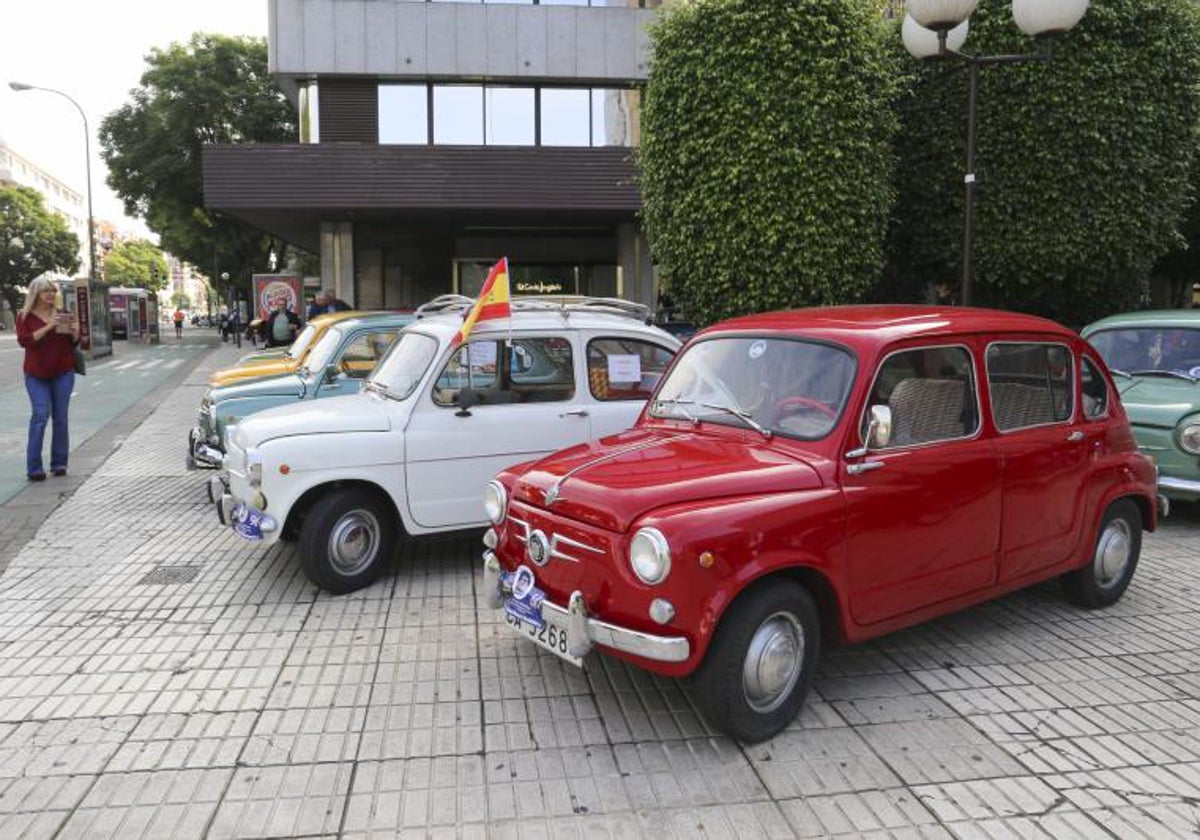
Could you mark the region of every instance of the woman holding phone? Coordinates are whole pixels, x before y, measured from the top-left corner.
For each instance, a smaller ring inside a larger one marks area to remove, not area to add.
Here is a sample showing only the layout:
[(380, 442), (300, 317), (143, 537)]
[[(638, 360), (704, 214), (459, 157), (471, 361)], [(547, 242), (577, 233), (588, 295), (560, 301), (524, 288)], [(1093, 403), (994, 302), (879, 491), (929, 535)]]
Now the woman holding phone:
[(68, 407), (75, 379), (73, 347), (78, 341), (79, 324), (71, 315), (56, 308), (57, 287), (47, 278), (37, 278), (29, 284), (25, 302), (16, 320), (18, 344), (25, 349), (24, 378), (32, 408), (27, 449), (27, 476), (30, 481), (43, 481), (46, 477), (42, 455), (45, 433), (48, 423), (52, 425), (51, 472), (56, 476), (66, 476), (69, 450)]

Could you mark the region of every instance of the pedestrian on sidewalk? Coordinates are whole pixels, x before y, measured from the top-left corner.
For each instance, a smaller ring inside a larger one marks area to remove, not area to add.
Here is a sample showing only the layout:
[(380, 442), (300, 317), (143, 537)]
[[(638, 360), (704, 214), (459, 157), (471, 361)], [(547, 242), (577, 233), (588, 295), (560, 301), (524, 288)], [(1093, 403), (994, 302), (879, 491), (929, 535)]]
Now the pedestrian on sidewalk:
[(182, 311), (177, 309), (173, 315), (174, 324), (176, 337), (181, 339), (182, 337), (183, 327), (185, 315)]
[(68, 409), (75, 378), (74, 346), (78, 344), (79, 324), (68, 312), (56, 310), (57, 287), (47, 278), (37, 278), (29, 284), (25, 302), (16, 320), (18, 344), (25, 349), (23, 373), (32, 408), (27, 447), (27, 478), (31, 481), (43, 481), (46, 477), (42, 455), (45, 432), (48, 424), (52, 426), (51, 471), (56, 476), (66, 476), (69, 450)]

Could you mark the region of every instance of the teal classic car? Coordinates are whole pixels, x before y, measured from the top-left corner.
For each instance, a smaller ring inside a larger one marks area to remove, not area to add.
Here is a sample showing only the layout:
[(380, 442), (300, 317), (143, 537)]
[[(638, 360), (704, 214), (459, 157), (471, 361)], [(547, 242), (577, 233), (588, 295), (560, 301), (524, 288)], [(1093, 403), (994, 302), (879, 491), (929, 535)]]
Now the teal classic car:
[(227, 385), (210, 387), (201, 401), (197, 425), (189, 432), (187, 458), (188, 468), (222, 466), (227, 434), (234, 425), (246, 416), (265, 409), (296, 402), (354, 393), (395, 339), (401, 329), (416, 319), (413, 313), (381, 313), (365, 314), (339, 321), (325, 330), (305, 358), (304, 366), (292, 373), (235, 381)]
[(1189, 501), (1200, 500), (1200, 310), (1169, 310), (1126, 313), (1105, 318), (1086, 327), (1081, 333), (1099, 352), (1112, 373), (1140, 449), (1155, 461), (1159, 472), (1159, 492), (1170, 498)]

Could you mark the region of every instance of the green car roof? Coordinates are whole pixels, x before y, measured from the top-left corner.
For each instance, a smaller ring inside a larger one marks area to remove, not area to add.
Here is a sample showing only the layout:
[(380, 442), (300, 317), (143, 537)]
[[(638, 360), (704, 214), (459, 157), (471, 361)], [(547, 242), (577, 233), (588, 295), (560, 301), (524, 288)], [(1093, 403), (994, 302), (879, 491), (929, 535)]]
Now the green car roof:
[(1200, 309), (1179, 309), (1177, 310), (1154, 310), (1130, 312), (1113, 315), (1089, 324), (1081, 332), (1084, 338), (1100, 330), (1154, 326), (1172, 328), (1200, 328)]

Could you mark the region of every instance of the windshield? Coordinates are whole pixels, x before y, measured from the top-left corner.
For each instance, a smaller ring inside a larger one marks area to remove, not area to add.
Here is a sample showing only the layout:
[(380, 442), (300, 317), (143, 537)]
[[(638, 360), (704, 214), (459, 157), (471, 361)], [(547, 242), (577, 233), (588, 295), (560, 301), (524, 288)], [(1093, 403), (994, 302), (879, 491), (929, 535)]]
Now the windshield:
[(343, 334), (341, 330), (334, 328), (329, 328), (315, 344), (305, 359), (304, 368), (310, 372), (322, 371), (326, 366), (332, 362), (337, 349), (343, 339)]
[(298, 334), (286, 352), (287, 356), (294, 359), (299, 359), (313, 340), (317, 332), (317, 328), (310, 323), (304, 327), (302, 331)]
[(1156, 372), (1185, 374), (1192, 377), (1200, 377), (1200, 328), (1183, 328), (1155, 326), (1140, 326), (1129, 328), (1106, 330), (1089, 335), (1088, 340), (1100, 354), (1109, 368), (1128, 373), (1152, 373)]
[(823, 437), (831, 431), (841, 413), (855, 376), (855, 360), (845, 348), (804, 340), (773, 338), (741, 337), (708, 339), (687, 347), (657, 392), (649, 410), (653, 417), (691, 420), (745, 426), (809, 440)]
[(385, 390), (389, 395), (398, 399), (406, 399), (419, 384), (438, 350), (438, 342), (429, 336), (420, 333), (403, 331), (367, 379), (368, 383)]

